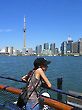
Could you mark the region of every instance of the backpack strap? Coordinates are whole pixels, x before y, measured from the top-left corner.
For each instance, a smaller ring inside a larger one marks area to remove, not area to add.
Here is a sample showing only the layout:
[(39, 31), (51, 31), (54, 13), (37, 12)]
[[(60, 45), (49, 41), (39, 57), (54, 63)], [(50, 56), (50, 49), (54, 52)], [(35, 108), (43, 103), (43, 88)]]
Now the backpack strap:
[(31, 92), (28, 98), (29, 99), (34, 91), (36, 92), (37, 96), (38, 96), (36, 89), (40, 81), (37, 81), (39, 82), (35, 85), (37, 86), (33, 86), (34, 88)]

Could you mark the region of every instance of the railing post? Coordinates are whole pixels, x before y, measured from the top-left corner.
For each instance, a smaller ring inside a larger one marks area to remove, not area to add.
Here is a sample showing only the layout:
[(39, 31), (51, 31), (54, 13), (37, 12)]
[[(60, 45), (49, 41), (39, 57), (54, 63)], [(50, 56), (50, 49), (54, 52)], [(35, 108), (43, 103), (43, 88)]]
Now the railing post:
[[(57, 89), (63, 90), (62, 89), (62, 84), (63, 78), (61, 77), (62, 78), (57, 78)], [(61, 93), (57, 93), (57, 100), (62, 101), (62, 94)]]

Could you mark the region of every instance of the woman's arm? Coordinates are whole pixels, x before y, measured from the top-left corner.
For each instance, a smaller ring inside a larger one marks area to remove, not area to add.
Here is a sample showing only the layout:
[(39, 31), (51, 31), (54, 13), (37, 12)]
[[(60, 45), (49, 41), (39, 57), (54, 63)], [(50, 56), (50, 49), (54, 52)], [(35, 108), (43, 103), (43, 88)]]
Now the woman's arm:
[(37, 71), (36, 69), (36, 74), (39, 74), (42, 78), (49, 88), (51, 88), (51, 83), (50, 82), (46, 76), (44, 72), (40, 67)]
[(32, 70), (30, 71), (29, 71), (27, 75), (23, 76), (22, 79), (24, 82), (27, 82), (30, 76), (31, 77), (33, 74), (33, 70)]
[(29, 75), (26, 75), (21, 78), (23, 80), (21, 81), (27, 82), (27, 80), (26, 80), (28, 76)]

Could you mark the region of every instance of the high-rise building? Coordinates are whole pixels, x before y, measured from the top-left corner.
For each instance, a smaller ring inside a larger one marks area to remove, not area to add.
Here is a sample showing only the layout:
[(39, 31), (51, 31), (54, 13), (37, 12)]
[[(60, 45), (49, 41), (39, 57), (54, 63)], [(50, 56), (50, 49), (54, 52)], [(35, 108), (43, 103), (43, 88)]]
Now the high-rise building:
[(82, 55), (82, 38), (80, 38), (78, 42), (79, 43), (78, 45), (79, 47), (78, 46), (79, 52), (79, 54)]
[(67, 52), (67, 42), (65, 40), (64, 42), (62, 42), (61, 47), (60, 51), (61, 49), (61, 54), (66, 54)]
[(8, 53), (8, 47), (5, 48), (5, 53)]
[(70, 36), (69, 38), (68, 36), (67, 47), (67, 53), (72, 53), (72, 45), (73, 41)]
[(55, 48), (55, 54), (58, 54), (59, 52), (58, 48)]
[(55, 54), (55, 43), (51, 43), (50, 45), (50, 49), (53, 55)]
[(79, 47), (78, 42), (73, 42), (72, 45), (72, 53), (76, 53), (74, 54), (79, 53), (79, 49), (78, 45)]
[(10, 55), (13, 55), (13, 47), (10, 47)]
[(37, 47), (36, 45), (36, 54), (40, 55), (42, 51), (42, 45), (38, 45)]
[(44, 50), (49, 50), (49, 43), (44, 43)]

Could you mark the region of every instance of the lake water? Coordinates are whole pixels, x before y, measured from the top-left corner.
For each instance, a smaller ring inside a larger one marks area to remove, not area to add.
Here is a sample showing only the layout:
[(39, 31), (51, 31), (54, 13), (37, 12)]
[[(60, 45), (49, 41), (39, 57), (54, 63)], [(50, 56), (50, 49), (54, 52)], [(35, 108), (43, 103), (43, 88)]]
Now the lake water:
[[(78, 56), (80, 57), (66, 56), (50, 56), (45, 58), (51, 61), (51, 63), (46, 73), (46, 74), (49, 79), (54, 87), (56, 88), (57, 77), (58, 78), (63, 77), (63, 90), (66, 91), (71, 90), (79, 92), (82, 92), (82, 57)], [(21, 77), (29, 72), (33, 67), (33, 61), (35, 60), (36, 56), (0, 56), (0, 76), (9, 77), (17, 79), (21, 79)], [(23, 84), (14, 81), (2, 79), (0, 77), (0, 84), (5, 84), (11, 86), (17, 87), (21, 87), (22, 85)]]

